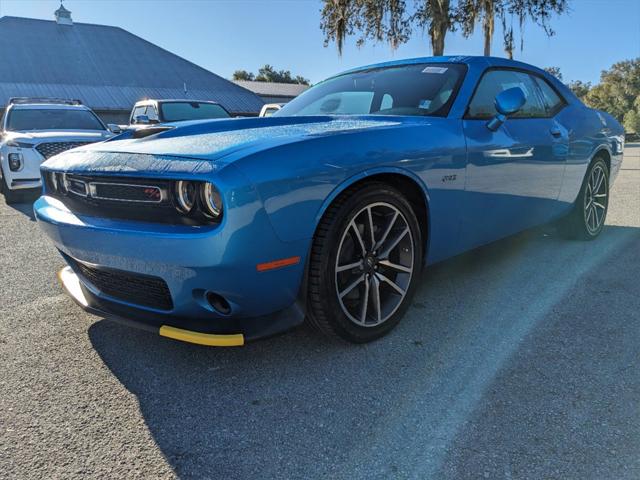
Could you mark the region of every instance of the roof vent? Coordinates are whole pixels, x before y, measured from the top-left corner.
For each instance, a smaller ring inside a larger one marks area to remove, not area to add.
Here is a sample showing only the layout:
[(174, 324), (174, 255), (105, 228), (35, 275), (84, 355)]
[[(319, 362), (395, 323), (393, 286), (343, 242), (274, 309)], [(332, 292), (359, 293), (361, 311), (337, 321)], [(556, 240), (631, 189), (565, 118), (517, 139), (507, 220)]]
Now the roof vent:
[(65, 8), (61, 1), (60, 7), (54, 13), (56, 20), (57, 24), (62, 25), (74, 25), (71, 16), (71, 12)]

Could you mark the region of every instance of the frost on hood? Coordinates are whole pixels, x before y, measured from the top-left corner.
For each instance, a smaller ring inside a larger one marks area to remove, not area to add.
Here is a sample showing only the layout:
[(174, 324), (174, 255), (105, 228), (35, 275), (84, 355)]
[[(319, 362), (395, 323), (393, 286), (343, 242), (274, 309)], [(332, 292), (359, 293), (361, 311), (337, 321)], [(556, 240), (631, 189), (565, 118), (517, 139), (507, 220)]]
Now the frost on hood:
[(375, 128), (396, 126), (401, 123), (387, 120), (371, 120), (358, 118), (302, 117), (271, 117), (267, 119), (235, 119), (227, 121), (214, 121), (207, 123), (189, 123), (151, 136), (138, 139), (126, 138), (78, 148), (54, 157), (43, 164), (43, 168), (64, 171), (86, 171), (112, 173), (142, 172), (175, 173), (212, 173), (225, 165), (224, 156), (246, 148), (259, 149), (270, 148), (287, 143), (313, 137), (344, 133)]
[(208, 174), (216, 171), (220, 166), (207, 160), (191, 159), (161, 155), (135, 154), (125, 153), (73, 150), (53, 157), (42, 164), (42, 168), (46, 170), (81, 172), (85, 171), (123, 174), (141, 172), (172, 173), (178, 173), (182, 174), (189, 173)]
[[(259, 125), (242, 121), (255, 119), (236, 119), (224, 122), (226, 129), (219, 129), (223, 122), (213, 122), (206, 124), (180, 126), (172, 130), (141, 139), (125, 139), (81, 148), (86, 151), (103, 151), (141, 153), (160, 155), (171, 155), (204, 158), (219, 158), (240, 148), (262, 144), (268, 147), (307, 137), (321, 136), (364, 129), (394, 126), (400, 123), (386, 120), (370, 120), (343, 118), (326, 121), (309, 122), (295, 117), (290, 117), (291, 124), (269, 125), (267, 121)], [(248, 128), (242, 128), (245, 124)]]

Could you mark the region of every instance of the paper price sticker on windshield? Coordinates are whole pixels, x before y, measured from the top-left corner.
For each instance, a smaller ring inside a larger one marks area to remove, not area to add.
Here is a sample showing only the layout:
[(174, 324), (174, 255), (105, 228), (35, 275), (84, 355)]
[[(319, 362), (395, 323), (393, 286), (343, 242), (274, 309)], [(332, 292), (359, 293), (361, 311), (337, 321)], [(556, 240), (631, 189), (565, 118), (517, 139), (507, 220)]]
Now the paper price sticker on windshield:
[(422, 70), (422, 73), (434, 73), (441, 74), (445, 73), (448, 69), (449, 68), (443, 67), (429, 66)]

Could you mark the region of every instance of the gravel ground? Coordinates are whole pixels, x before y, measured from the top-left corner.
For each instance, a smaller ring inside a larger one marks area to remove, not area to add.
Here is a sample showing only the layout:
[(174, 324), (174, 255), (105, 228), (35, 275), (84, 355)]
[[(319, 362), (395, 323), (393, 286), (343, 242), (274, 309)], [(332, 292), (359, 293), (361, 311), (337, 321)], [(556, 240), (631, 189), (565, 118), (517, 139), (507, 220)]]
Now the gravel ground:
[(552, 227), (533, 230), (428, 268), (407, 317), (389, 337), (366, 346), (348, 346), (322, 339), (305, 328), (237, 350), (211, 349), (174, 342), (82, 313), (62, 292), (54, 277), (63, 262), (39, 231), (26, 204), (13, 208), (0, 204), (0, 366), (0, 477), (5, 478), (288, 478), (429, 478), (640, 479), (640, 283), (640, 146), (628, 147), (624, 164), (612, 195), (607, 229), (594, 243), (570, 242), (559, 238)]

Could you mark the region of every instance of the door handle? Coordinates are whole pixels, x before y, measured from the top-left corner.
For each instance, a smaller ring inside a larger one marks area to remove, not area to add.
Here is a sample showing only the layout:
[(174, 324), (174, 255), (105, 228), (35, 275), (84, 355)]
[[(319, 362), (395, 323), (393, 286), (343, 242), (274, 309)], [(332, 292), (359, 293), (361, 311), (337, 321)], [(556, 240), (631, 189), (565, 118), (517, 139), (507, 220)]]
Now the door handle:
[(552, 127), (550, 130), (551, 135), (555, 138), (558, 138), (562, 136), (562, 132), (559, 128), (555, 127)]

